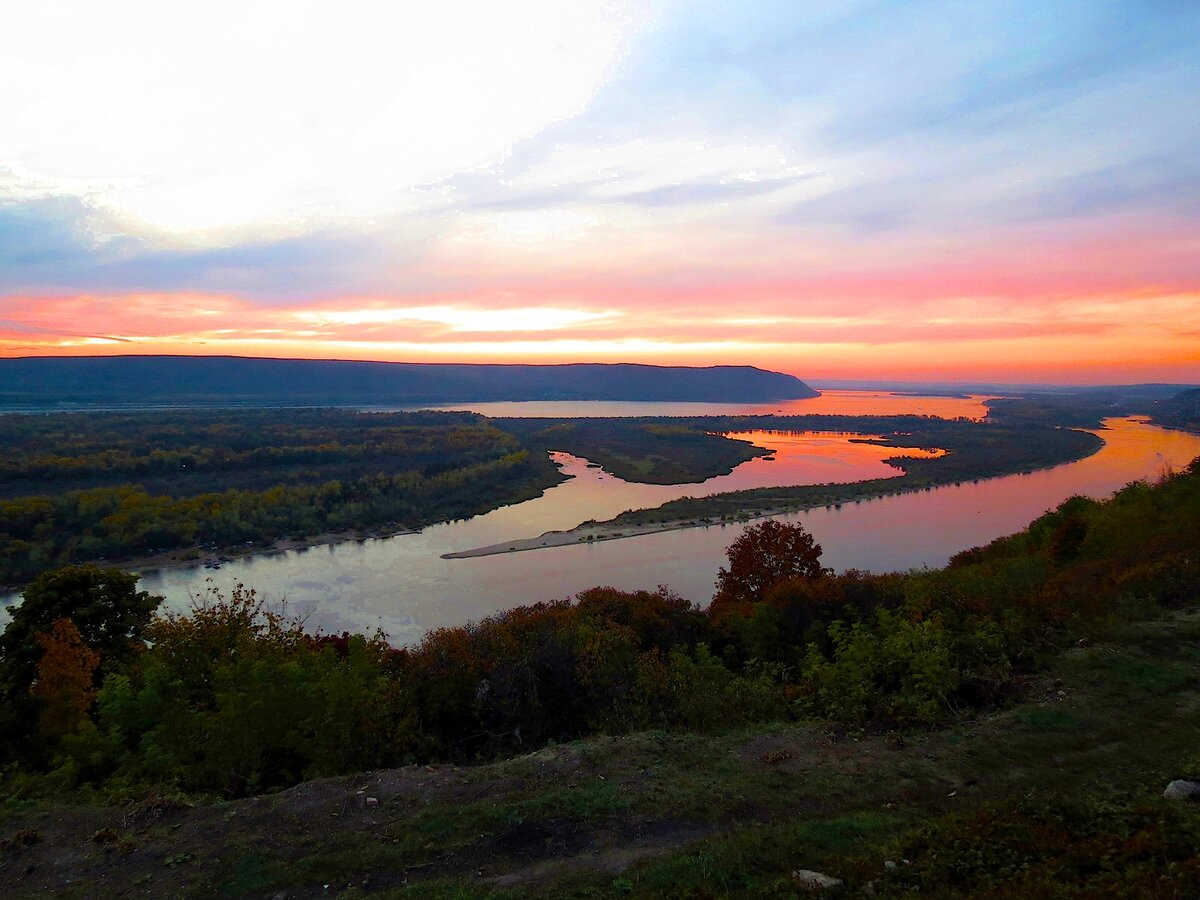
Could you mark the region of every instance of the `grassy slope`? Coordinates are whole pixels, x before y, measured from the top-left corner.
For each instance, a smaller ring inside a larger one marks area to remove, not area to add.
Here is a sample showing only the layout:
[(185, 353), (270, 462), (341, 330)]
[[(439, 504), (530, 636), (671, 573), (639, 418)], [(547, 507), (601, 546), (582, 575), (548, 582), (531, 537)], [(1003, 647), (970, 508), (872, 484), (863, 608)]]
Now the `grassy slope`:
[(312, 782), (272, 796), (189, 807), (156, 798), (125, 806), (63, 807), (13, 804), (0, 813), (0, 875), (9, 896), (105, 896), (140, 890), (162, 896), (209, 894), (319, 896), (336, 891), (422, 897), (623, 896), (792, 896), (794, 869), (811, 868), (849, 879), (845, 893), (858, 895), (866, 879), (883, 895), (897, 896), (927, 861), (914, 856), (913, 868), (889, 873), (882, 863), (907, 851), (894, 843), (931, 821), (1018, 797), (1080, 799), (1104, 809), (1143, 802), (1153, 817), (1174, 816), (1173, 828), (1200, 837), (1200, 804), (1169, 803), (1159, 797), (1168, 780), (1200, 771), (1200, 609), (1151, 621), (1113, 627), (1063, 655), (1027, 687), (1027, 700), (1014, 708), (936, 732), (897, 736), (830, 733), (810, 725), (784, 725), (714, 737), (656, 732), (572, 743), (480, 768), (418, 767)]

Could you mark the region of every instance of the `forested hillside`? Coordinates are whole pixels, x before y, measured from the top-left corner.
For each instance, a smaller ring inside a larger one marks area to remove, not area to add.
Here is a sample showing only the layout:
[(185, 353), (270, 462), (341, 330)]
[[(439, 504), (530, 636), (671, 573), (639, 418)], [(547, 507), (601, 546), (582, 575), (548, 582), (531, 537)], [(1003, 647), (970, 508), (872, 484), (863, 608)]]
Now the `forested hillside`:
[(745, 366), (677, 367), (630, 364), (565, 364), (561, 365), (400, 363), (224, 357), (128, 356), (106, 357), (0, 359), (0, 408), (113, 407), (169, 405), (327, 406), (437, 404), (507, 400), (607, 400), (756, 402), (817, 396), (817, 392), (793, 376)]
[(1168, 399), (1160, 401), (1154, 408), (1153, 418), (1156, 423), (1164, 426), (1200, 432), (1200, 388), (1182, 392)]

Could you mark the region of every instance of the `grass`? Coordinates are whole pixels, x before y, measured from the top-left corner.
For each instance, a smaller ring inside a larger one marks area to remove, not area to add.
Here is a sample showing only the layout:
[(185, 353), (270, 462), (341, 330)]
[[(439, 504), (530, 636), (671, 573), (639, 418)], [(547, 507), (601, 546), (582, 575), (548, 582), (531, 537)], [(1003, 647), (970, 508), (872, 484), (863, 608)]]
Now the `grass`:
[[(489, 766), (400, 770), (401, 787), (370, 810), (354, 806), (359, 789), (376, 775), (313, 783), (273, 796), (172, 812), (149, 827), (118, 829), (137, 849), (119, 860), (87, 842), (96, 829), (113, 826), (102, 811), (16, 803), (0, 814), (0, 839), (28, 827), (44, 832), (44, 842), (0, 855), (0, 879), (17, 864), (82, 846), (91, 881), (75, 882), (77, 896), (105, 883), (116, 893), (144, 885), (163, 894), (247, 896), (333, 893), (424, 898), (797, 896), (795, 869), (814, 869), (846, 879), (846, 895), (858, 895), (869, 881), (881, 896), (965, 896), (981, 890), (997, 896), (1054, 896), (1048, 884), (1087, 885), (1093, 896), (1121, 896), (1125, 880), (1143, 896), (1166, 896), (1192, 878), (1186, 840), (1200, 841), (1200, 804), (1169, 804), (1160, 794), (1171, 778), (1200, 775), (1200, 611), (1112, 627), (1059, 657), (1028, 687), (1028, 699), (1011, 709), (961, 722), (947, 730), (874, 735), (841, 733), (813, 724), (781, 724), (711, 736), (656, 731), (566, 744)], [(910, 859), (903, 871), (884, 868), (884, 860)], [(73, 837), (61, 830), (73, 815), (80, 820)]]

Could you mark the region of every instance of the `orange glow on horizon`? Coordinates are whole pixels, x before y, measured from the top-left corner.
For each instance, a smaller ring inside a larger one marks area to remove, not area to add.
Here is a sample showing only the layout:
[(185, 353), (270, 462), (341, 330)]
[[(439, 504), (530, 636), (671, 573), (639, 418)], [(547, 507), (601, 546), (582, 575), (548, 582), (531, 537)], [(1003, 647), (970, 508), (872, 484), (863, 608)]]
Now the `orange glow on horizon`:
[(269, 301), (208, 292), (86, 293), (49, 296), (0, 296), (0, 356), (164, 354), (430, 362), (639, 362), (670, 365), (754, 365), (810, 379), (1080, 383), (1200, 382), (1200, 288), (1178, 278), (1176, 284), (1116, 286), (1101, 275), (1080, 279), (1074, 292), (1047, 275), (1050, 286), (1037, 293), (1034, 275), (1005, 276), (997, 265), (970, 272), (936, 263), (921, 271), (854, 274), (815, 273), (811, 278), (716, 282), (690, 289), (680, 286), (534, 278), (521, 290), (506, 285), (406, 297), (375, 295)]

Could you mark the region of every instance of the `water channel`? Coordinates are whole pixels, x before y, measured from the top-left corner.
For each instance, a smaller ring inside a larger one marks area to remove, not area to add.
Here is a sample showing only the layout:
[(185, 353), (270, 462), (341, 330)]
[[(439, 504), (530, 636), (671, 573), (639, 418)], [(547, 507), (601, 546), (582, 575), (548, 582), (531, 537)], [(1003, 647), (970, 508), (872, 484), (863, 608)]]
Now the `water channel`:
[[(627, 539), (465, 559), (441, 559), (441, 555), (568, 528), (588, 519), (605, 520), (627, 509), (655, 506), (673, 498), (770, 485), (853, 481), (897, 474), (883, 459), (908, 452), (855, 442), (850, 434), (759, 431), (734, 436), (774, 450), (773, 459), (752, 459), (728, 474), (699, 484), (663, 486), (627, 483), (567, 454), (554, 454), (568, 480), (535, 499), (470, 519), (426, 527), (422, 532), (241, 558), (212, 571), (199, 566), (143, 571), (141, 586), (165, 597), (169, 606), (182, 609), (212, 586), (226, 592), (239, 581), (274, 603), (286, 599), (288, 612), (309, 615), (308, 624), (328, 631), (384, 629), (397, 644), (416, 641), (429, 629), (472, 621), (512, 606), (565, 597), (600, 583), (631, 590), (664, 584), (691, 601), (707, 603), (726, 547), (741, 531), (733, 524), (658, 533)], [(1111, 419), (1100, 433), (1106, 445), (1088, 459), (1046, 470), (797, 513), (782, 518), (803, 523), (824, 547), (824, 563), (838, 569), (896, 570), (943, 565), (951, 554), (1013, 532), (1075, 493), (1102, 498), (1131, 481), (1183, 467), (1200, 454), (1200, 436), (1157, 428), (1134, 419)], [(815, 399), (772, 404), (584, 403), (482, 404), (468, 408), (490, 415), (572, 415), (903, 414), (982, 418), (984, 397), (933, 397), (832, 390)]]
[[(418, 533), (249, 557), (226, 564), (218, 571), (184, 567), (143, 573), (142, 587), (165, 596), (169, 605), (183, 606), (211, 585), (226, 590), (239, 581), (273, 601), (286, 599), (289, 612), (309, 614), (309, 625), (331, 631), (384, 629), (395, 643), (412, 642), (430, 629), (476, 620), (507, 607), (569, 596), (587, 587), (605, 583), (622, 589), (652, 588), (662, 583), (692, 601), (707, 603), (726, 548), (741, 530), (735, 525), (687, 529), (607, 542), (464, 559), (442, 560), (442, 554), (572, 527), (585, 519), (606, 519), (626, 509), (656, 505), (668, 499), (761, 485), (860, 480), (896, 472), (881, 461), (896, 450), (851, 442), (849, 435), (763, 433), (742, 435), (776, 450), (775, 461), (756, 459), (704, 484), (667, 486), (630, 484), (589, 466), (585, 460), (558, 453), (556, 460), (570, 478), (538, 498), (471, 519), (431, 526)], [(1183, 466), (1200, 454), (1200, 436), (1165, 430), (1131, 419), (1112, 419), (1101, 433), (1106, 445), (1090, 458), (1052, 469), (798, 513), (783, 518), (803, 523), (824, 547), (824, 563), (837, 569), (854, 568), (883, 571), (943, 565), (951, 554), (1013, 532), (1073, 494), (1103, 497), (1131, 481)]]

